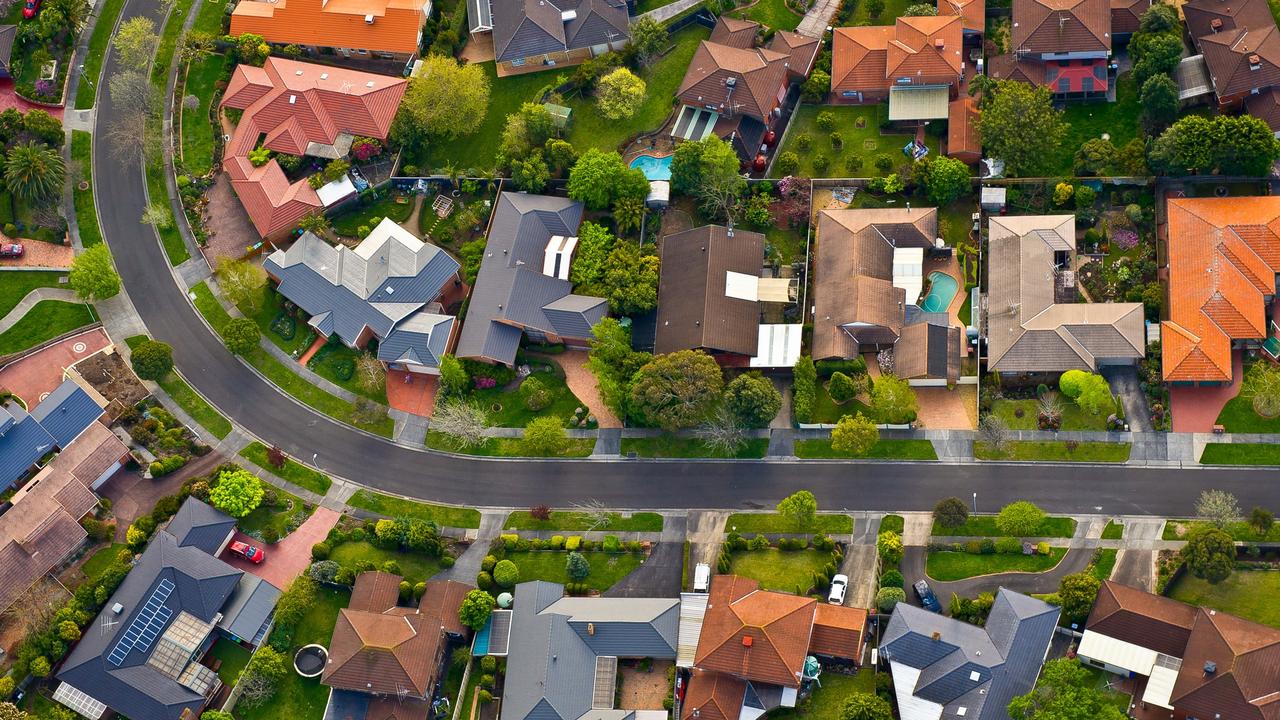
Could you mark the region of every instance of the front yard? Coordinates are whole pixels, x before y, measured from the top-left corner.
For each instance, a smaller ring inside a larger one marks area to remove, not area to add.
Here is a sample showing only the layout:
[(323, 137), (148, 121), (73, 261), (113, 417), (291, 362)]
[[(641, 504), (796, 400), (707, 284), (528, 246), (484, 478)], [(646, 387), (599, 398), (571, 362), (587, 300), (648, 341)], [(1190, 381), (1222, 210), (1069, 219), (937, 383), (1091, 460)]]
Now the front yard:
[(471, 508), (452, 507), (414, 501), (361, 489), (347, 501), (348, 505), (393, 518), (423, 519), (435, 523), (439, 526), (462, 528), (478, 528), (480, 523), (480, 512)]
[(1217, 419), (1217, 424), (1223, 425), (1226, 431), (1230, 433), (1280, 433), (1280, 417), (1272, 418), (1265, 418), (1259, 415), (1254, 411), (1251, 400), (1238, 395), (1227, 402)]
[(14, 353), (31, 348), (55, 337), (92, 323), (97, 319), (88, 305), (54, 300), (43, 300), (34, 305), (25, 315), (6, 331), (0, 334), (0, 356)]
[[(225, 439), (230, 433), (232, 429), (231, 423), (193, 389), (173, 370), (164, 377), (158, 383), (171, 399), (189, 415), (202, 427), (219, 440)], [(131, 349), (150, 338), (144, 335), (127, 338), (125, 342)]]
[[(605, 591), (637, 568), (645, 561), (644, 553), (635, 552), (609, 553), (601, 551), (582, 552), (590, 566), (590, 574), (582, 582), (591, 590)], [(540, 580), (563, 584), (572, 582), (566, 571), (567, 552), (556, 551), (531, 551), (527, 552), (506, 552), (505, 558), (515, 563), (519, 569), (519, 581)]]
[[(885, 176), (909, 164), (901, 149), (913, 138), (903, 134), (881, 135), (879, 122), (887, 116), (887, 105), (863, 106), (802, 104), (796, 111), (780, 152), (795, 152), (800, 161), (796, 175), (807, 177), (874, 177)], [(831, 131), (821, 129), (816, 118), (822, 112), (830, 112), (836, 120)], [(879, 156), (887, 156), (892, 164), (889, 171), (880, 170), (875, 163)], [(832, 147), (831, 132), (838, 132), (842, 142), (839, 148)], [(819, 170), (814, 159), (824, 157), (829, 163), (825, 170)], [(775, 162), (772, 177), (783, 177)], [(809, 137), (810, 145), (806, 150), (801, 135)], [(936, 145), (930, 151), (938, 152)]]
[(286, 456), (283, 465), (278, 468), (271, 463), (269, 457), (269, 449), (260, 442), (255, 441), (242, 449), (239, 454), (257, 465), (261, 468), (287, 481), (321, 495), (326, 494), (332, 482), (328, 476), (310, 468)]
[(741, 551), (731, 553), (730, 574), (756, 579), (763, 589), (779, 591), (804, 595), (814, 585), (814, 574), (819, 573), (832, 561), (831, 553), (810, 549), (799, 551), (785, 551), (770, 547), (770, 549)]
[(1128, 461), (1132, 447), (1130, 443), (1056, 441), (1012, 441), (1007, 443), (1004, 451), (997, 451), (981, 440), (974, 443), (974, 456), (980, 460), (1050, 461), (1123, 463)]
[(210, 54), (194, 60), (186, 69), (184, 95), (196, 98), (193, 108), (188, 108), (185, 98), (180, 106), (181, 135), (180, 154), (181, 166), (186, 172), (196, 176), (203, 176), (212, 170), (214, 151), (222, 131), (221, 127), (211, 116), (211, 104), (218, 85), (230, 71), (235, 62), (230, 55)]
[(1048, 571), (1057, 565), (1066, 554), (1068, 548), (1050, 548), (1049, 555), (997, 554), (972, 554), (967, 552), (947, 551), (932, 551), (928, 553), (926, 564), (926, 573), (930, 578), (941, 581), (954, 581), (982, 575), (1007, 572), (1029, 572), (1036, 573)]
[(850, 534), (853, 529), (853, 520), (848, 514), (828, 513), (818, 514), (814, 523), (805, 525), (797, 525), (788, 518), (777, 512), (773, 513), (735, 513), (729, 516), (726, 523), (726, 530), (744, 535), (782, 533)]
[(269, 495), (265, 496), (263, 502), (254, 510), (238, 521), (238, 526), (241, 531), (257, 539), (270, 543), (277, 542), (270, 539), (272, 532), (277, 539), (282, 539), (299, 526), (313, 513), (315, 508), (298, 497), (282, 489), (269, 486), (268, 491), (275, 494), (276, 501), (273, 505), (268, 503)]
[(1273, 627), (1280, 628), (1280, 603), (1275, 602), (1280, 593), (1280, 570), (1237, 570), (1226, 579), (1213, 585), (1186, 572), (1168, 589), (1168, 595), (1174, 599), (1187, 603), (1229, 613)]
[[(931, 535), (949, 537), (998, 537), (1007, 535), (997, 527), (995, 515), (971, 515), (963, 525), (953, 528), (946, 527), (936, 522), (932, 525)], [(1077, 524), (1073, 518), (1060, 516), (1048, 516), (1036, 530), (1027, 536), (1032, 537), (1068, 538), (1073, 537)]]
[(395, 561), (399, 566), (403, 579), (413, 584), (428, 580), (442, 569), (439, 558), (420, 552), (408, 552), (381, 548), (368, 541), (350, 540), (332, 547), (329, 559), (346, 568), (353, 567), (359, 561), (371, 562), (380, 570), (387, 561)]
[[(1038, 401), (1034, 399), (998, 399), (993, 401), (991, 413), (1001, 418), (1011, 430), (1038, 430)], [(1060, 396), (1059, 402), (1062, 414), (1062, 424), (1060, 429), (1066, 431), (1107, 431), (1107, 420), (1109, 413), (1090, 414), (1070, 399)]]
[(540, 520), (532, 516), (529, 511), (514, 511), (507, 518), (503, 528), (507, 530), (540, 531), (593, 531), (634, 532), (661, 532), (664, 520), (660, 514), (652, 512), (636, 512), (627, 517), (615, 512), (609, 512), (600, 522), (592, 513), (576, 511), (552, 511), (548, 520)]
[(794, 451), (797, 457), (804, 458), (852, 458), (910, 460), (938, 460), (937, 454), (931, 442), (927, 440), (904, 440), (882, 439), (866, 454), (858, 456), (839, 452), (833, 449), (830, 440), (797, 440), (794, 445)]
[(568, 426), (578, 407), (586, 407), (573, 393), (566, 383), (564, 370), (556, 362), (535, 358), (525, 358), (532, 372), (529, 377), (535, 377), (543, 383), (550, 395), (551, 403), (537, 411), (529, 410), (520, 394), (518, 382), (473, 391), (470, 396), (488, 415), (488, 423), (494, 427), (524, 427), (532, 420), (539, 417), (558, 417)]
[[(1233, 540), (1240, 542), (1280, 542), (1280, 523), (1275, 524), (1270, 528), (1265, 536), (1259, 534), (1253, 526), (1243, 521), (1237, 521), (1228, 524), (1223, 528)], [(1162, 540), (1182, 540), (1197, 525), (1206, 524), (1202, 521), (1190, 520), (1168, 520), (1162, 534)]]
[(1280, 465), (1280, 444), (1218, 443), (1213, 443), (1205, 446), (1200, 459), (1200, 464), (1243, 465)]

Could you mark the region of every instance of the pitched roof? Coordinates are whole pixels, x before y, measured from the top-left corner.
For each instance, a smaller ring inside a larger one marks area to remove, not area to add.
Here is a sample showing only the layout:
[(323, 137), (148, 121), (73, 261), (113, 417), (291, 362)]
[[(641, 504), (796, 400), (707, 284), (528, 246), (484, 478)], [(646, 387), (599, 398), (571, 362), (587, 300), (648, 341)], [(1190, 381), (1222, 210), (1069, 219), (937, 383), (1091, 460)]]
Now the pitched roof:
[(777, 104), (780, 91), (790, 80), (788, 73), (789, 55), (766, 48), (740, 48), (702, 41), (695, 52), (676, 95), (685, 105), (714, 108), (726, 115), (741, 115), (763, 120)]
[(962, 50), (963, 22), (958, 15), (898, 17), (893, 27), (869, 26), (837, 28), (834, 33), (832, 67), (832, 92), (859, 90), (882, 90), (894, 86), (901, 77), (918, 84), (954, 83), (960, 75), (963, 63)]
[(176, 540), (179, 546), (194, 546), (211, 555), (217, 553), (236, 526), (236, 520), (228, 515), (190, 496), (170, 521), (166, 529)]
[(0, 67), (8, 71), (11, 66), (10, 62), (13, 45), (16, 39), (17, 31), (17, 25), (0, 25)]
[(98, 420), (104, 413), (105, 401), (99, 396), (95, 397), (73, 380), (67, 379), (45, 397), (30, 411), (31, 418), (40, 423), (60, 447), (67, 447), (87, 428)]
[(731, 231), (720, 225), (708, 225), (665, 236), (661, 244), (661, 263), (655, 352), (663, 354), (683, 349), (703, 349), (754, 356), (758, 348), (759, 303), (733, 291), (729, 284), (736, 279), (750, 282), (758, 278), (764, 255), (764, 235), (741, 230)]
[(60, 447), (65, 449), (83, 432), (102, 416), (105, 403), (96, 392), (91, 395), (71, 379), (64, 381), (28, 414), (16, 401), (0, 407), (0, 490), (6, 489), (25, 475), (40, 458)]
[(1104, 581), (1085, 624), (1086, 629), (1123, 641), (1175, 657), (1181, 657), (1195, 621), (1195, 608), (1180, 602), (1111, 581)]
[(491, 5), (494, 44), (498, 62), (628, 40), (630, 35), (626, 4), (620, 0), (494, 0)]
[(958, 15), (962, 17), (964, 30), (985, 33), (985, 0), (938, 0), (937, 5), (938, 15)]
[(947, 155), (954, 157), (962, 155), (975, 160), (981, 157), (981, 135), (979, 127), (980, 111), (974, 98), (966, 96), (950, 101), (948, 111), (948, 138)]
[(1280, 197), (1238, 197), (1234, 198), (1171, 198), (1168, 203), (1168, 319), (1162, 323), (1163, 377), (1169, 381), (1232, 381), (1231, 346), (1234, 339), (1261, 338), (1267, 334), (1265, 296), (1275, 294), (1275, 273), (1280, 270)]
[(455, 353), (458, 357), (481, 358), (509, 365), (513, 363), (523, 328), (579, 339), (588, 339), (590, 327), (607, 314), (607, 301), (601, 298), (573, 295), (570, 281), (542, 274), (547, 245), (554, 236), (567, 237), (576, 235), (583, 209), (581, 203), (563, 198), (505, 192), (499, 197), (490, 226), (484, 255)]
[(1111, 31), (1113, 35), (1138, 32), (1142, 14), (1152, 6), (1153, 0), (1110, 0), (1111, 16)]
[(895, 26), (876, 26), (868, 26), (835, 28), (833, 36), (831, 87), (832, 92), (880, 89), (887, 89), (890, 84), (886, 75), (888, 46), (896, 34)]
[(727, 673), (705, 671), (695, 668), (692, 672), (685, 698), (681, 705), (681, 720), (689, 720), (695, 717), (699, 720), (738, 720), (741, 715), (748, 684), (743, 680)]
[(247, 0), (236, 5), (231, 17), (231, 35), (247, 33), (259, 34), (270, 43), (350, 48), (395, 53), (415, 53), (418, 48), (419, 31), (428, 17), (424, 11), (427, 5), (419, 0)]
[(944, 378), (953, 383), (958, 381), (960, 370), (960, 360), (963, 349), (961, 327), (929, 322), (917, 322), (903, 327), (894, 354), (894, 371), (897, 376), (904, 379), (921, 378)]
[(735, 675), (746, 679), (790, 687), (798, 687), (812, 632), (816, 603), (815, 599), (790, 594), (760, 590), (756, 581), (736, 576), (718, 575), (712, 579), (709, 598), (695, 657), (695, 667)]
[(238, 65), (224, 95), (222, 106), (240, 109), (244, 112), (226, 149), (223, 164), (246, 211), (259, 233), (265, 237), (287, 228), (323, 204), (305, 179), (291, 184), (275, 159), (255, 168), (246, 155), (257, 147), (261, 135), (266, 135), (265, 148), (299, 155), (332, 150), (344, 138), (356, 135), (385, 139), (407, 85), (406, 80), (341, 68), (270, 57), (262, 68)]
[(986, 322), (990, 369), (1000, 372), (1059, 372), (1072, 369), (1095, 370), (1099, 358), (1140, 358), (1145, 352), (1143, 304), (1139, 303), (1057, 303), (1055, 253), (1075, 253), (1075, 220), (1073, 215), (992, 217), (989, 223), (989, 253), (993, 266), (1005, 269), (991, 277)]
[(1245, 102), (1245, 110), (1248, 115), (1261, 119), (1275, 132), (1280, 130), (1280, 92), (1275, 88), (1269, 88), (1256, 95), (1250, 95)]
[(1264, 25), (1244, 25), (1199, 37), (1196, 42), (1205, 61), (1216, 94), (1221, 98), (1248, 92), (1255, 88), (1269, 87), (1280, 83), (1280, 31), (1269, 14)]
[(868, 612), (863, 609), (825, 603), (818, 603), (815, 610), (809, 653), (839, 657), (861, 658), (863, 641)]
[(761, 27), (760, 23), (749, 20), (734, 18), (722, 15), (716, 21), (708, 41), (712, 43), (738, 48), (751, 48), (754, 44)]
[(817, 253), (815, 268), (815, 306), (812, 356), (816, 358), (851, 357), (857, 353), (859, 344), (891, 344), (897, 341), (905, 316), (906, 297), (904, 289), (893, 286), (893, 253), (895, 248), (931, 247), (937, 232), (937, 212), (935, 208), (824, 210), (818, 214)]
[(1188, 32), (1197, 43), (1202, 38), (1213, 35), (1217, 32), (1227, 32), (1239, 29), (1259, 30), (1276, 24), (1271, 14), (1266, 0), (1191, 0), (1181, 6)]
[(960, 708), (965, 708), (964, 717), (986, 720), (1007, 719), (1007, 705), (1013, 697), (1024, 694), (1033, 688), (1057, 624), (1060, 609), (1035, 599), (1000, 587), (985, 627), (978, 627), (902, 603), (897, 607), (881, 641), (879, 654), (890, 662), (900, 706), (905, 699), (913, 697), (943, 706), (942, 716), (961, 717)]
[(1013, 0), (1012, 48), (1016, 52), (1053, 53), (1111, 51), (1110, 10), (1109, 0)]

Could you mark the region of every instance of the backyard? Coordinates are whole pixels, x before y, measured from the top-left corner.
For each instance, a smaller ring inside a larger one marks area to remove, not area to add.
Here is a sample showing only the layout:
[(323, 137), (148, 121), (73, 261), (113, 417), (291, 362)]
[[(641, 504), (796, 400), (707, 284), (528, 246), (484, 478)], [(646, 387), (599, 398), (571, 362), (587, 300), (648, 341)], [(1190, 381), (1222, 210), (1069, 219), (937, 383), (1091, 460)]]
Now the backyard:
[(337, 213), (330, 217), (333, 231), (341, 236), (363, 240), (365, 234), (379, 224), (383, 218), (389, 218), (397, 223), (403, 223), (411, 216), (414, 206), (414, 196), (395, 192), (384, 192), (382, 197), (371, 201), (355, 200), (348, 208)]
[(1084, 142), (1107, 135), (1114, 146), (1119, 149), (1136, 137), (1140, 123), (1138, 119), (1141, 109), (1138, 90), (1131, 74), (1126, 72), (1120, 75), (1116, 81), (1117, 100), (1113, 103), (1096, 101), (1071, 104), (1064, 109), (1063, 120), (1070, 125), (1056, 154), (1054, 174), (1073, 175), (1074, 156)]
[(428, 580), (440, 571), (442, 567), (437, 557), (421, 552), (382, 549), (367, 541), (348, 541), (332, 547), (329, 559), (344, 567), (352, 567), (359, 561), (372, 562), (379, 570), (387, 561), (394, 561), (399, 565), (400, 573), (404, 580), (414, 584)]
[(251, 654), (247, 649), (225, 637), (220, 637), (209, 650), (210, 656), (222, 662), (217, 673), (223, 684), (229, 687), (234, 686), (250, 658)]
[[(25, 315), (6, 331), (0, 334), (0, 356), (11, 354), (34, 347), (48, 340), (96, 321), (90, 305), (52, 300), (43, 300), (34, 305)], [(15, 273), (5, 273), (7, 277)]]
[(870, 17), (867, 3), (858, 3), (849, 25), (893, 25), (897, 17), (904, 15), (907, 7), (911, 4), (910, 0), (885, 0), (883, 10), (874, 18)]
[(855, 455), (839, 452), (834, 449), (830, 440), (815, 439), (817, 440), (798, 440), (793, 444), (796, 457), (822, 459), (849, 458), (910, 460), (938, 460), (936, 452), (930, 440), (906, 440), (884, 439), (878, 441), (867, 454)]
[[(610, 553), (600, 551), (582, 552), (590, 566), (590, 573), (582, 582), (590, 589), (604, 591), (632, 572), (644, 562), (644, 553), (634, 552)], [(572, 582), (565, 569), (568, 553), (555, 551), (507, 552), (504, 557), (518, 565), (520, 581), (539, 580), (563, 584)]]
[(1273, 627), (1280, 628), (1280, 604), (1275, 601), (1280, 592), (1280, 570), (1237, 570), (1224, 580), (1214, 584), (1185, 573), (1169, 587), (1168, 595), (1176, 600), (1232, 614)]
[[(323, 717), (329, 694), (329, 688), (319, 683), (319, 678), (303, 678), (290, 668), (270, 701), (251, 707), (239, 705), (234, 709), (237, 720), (277, 720), (284, 717), (293, 720), (313, 720)], [(287, 654), (290, 659), (300, 646), (315, 643), (328, 648), (339, 611), (348, 605), (350, 594), (349, 590), (318, 586), (315, 605), (305, 613), (295, 632), (291, 648)]]
[(803, 700), (794, 708), (780, 708), (771, 712), (768, 717), (772, 720), (844, 720), (842, 711), (848, 698), (855, 693), (875, 693), (876, 677), (872, 669), (864, 668), (853, 674), (844, 674), (840, 672), (824, 672), (820, 679), (820, 684), (807, 699)]
[[(793, 152), (800, 158), (799, 169), (793, 174), (806, 177), (871, 177), (884, 176), (909, 163), (900, 150), (912, 139), (907, 135), (881, 135), (880, 120), (887, 115), (887, 105), (863, 106), (847, 106), (802, 104), (795, 114), (780, 152)], [(821, 129), (818, 125), (818, 114), (829, 111), (836, 120), (831, 131)], [(889, 171), (880, 170), (874, 163), (878, 156), (887, 156), (892, 164)], [(842, 141), (840, 149), (832, 149), (831, 132), (839, 132)], [(815, 167), (814, 160), (819, 157), (829, 160), (829, 167), (824, 171)], [(809, 149), (803, 149), (801, 136), (807, 136), (811, 143)], [(775, 161), (772, 176), (782, 177)]]
[(1067, 548), (1050, 548), (1049, 555), (998, 554), (976, 554), (959, 551), (932, 551), (928, 553), (926, 564), (926, 573), (930, 578), (941, 581), (953, 581), (988, 574), (1008, 572), (1044, 572), (1053, 568), (1066, 555)]
[(772, 548), (763, 550), (750, 550), (731, 553), (730, 574), (756, 579), (763, 589), (779, 591), (804, 595), (814, 584), (813, 575), (822, 572), (832, 560), (832, 553), (809, 549), (798, 551), (787, 551)]
[(696, 458), (723, 458), (756, 459), (765, 457), (769, 442), (767, 438), (748, 438), (736, 453), (730, 454), (709, 448), (704, 440), (696, 437), (681, 437), (663, 434), (658, 436), (639, 438), (623, 438), (621, 442), (621, 454), (625, 456), (633, 452), (639, 457)]
[(362, 489), (358, 491), (347, 501), (348, 505), (389, 517), (427, 520), (439, 526), (462, 528), (478, 528), (480, 523), (480, 512), (471, 508), (443, 506), (409, 500)]
[(1123, 463), (1128, 461), (1132, 447), (1131, 443), (1056, 441), (1012, 441), (1007, 443), (1003, 451), (998, 451), (982, 441), (976, 441), (974, 445), (975, 458), (982, 460), (1047, 461)]

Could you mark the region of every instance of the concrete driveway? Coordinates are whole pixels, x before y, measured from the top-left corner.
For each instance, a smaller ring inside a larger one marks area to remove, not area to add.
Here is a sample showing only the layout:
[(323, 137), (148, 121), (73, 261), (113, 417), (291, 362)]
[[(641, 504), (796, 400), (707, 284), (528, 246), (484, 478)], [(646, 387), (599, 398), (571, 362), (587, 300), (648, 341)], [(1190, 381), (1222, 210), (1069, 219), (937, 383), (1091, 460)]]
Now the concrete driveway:
[(683, 548), (686, 535), (687, 516), (665, 516), (661, 539), (642, 565), (603, 593), (604, 597), (679, 597), (683, 572)]
[(1150, 411), (1145, 393), (1141, 389), (1137, 368), (1133, 366), (1104, 366), (1099, 371), (1108, 382), (1113, 393), (1118, 396), (1124, 409), (1126, 418), (1131, 430), (1135, 432), (1151, 432)]

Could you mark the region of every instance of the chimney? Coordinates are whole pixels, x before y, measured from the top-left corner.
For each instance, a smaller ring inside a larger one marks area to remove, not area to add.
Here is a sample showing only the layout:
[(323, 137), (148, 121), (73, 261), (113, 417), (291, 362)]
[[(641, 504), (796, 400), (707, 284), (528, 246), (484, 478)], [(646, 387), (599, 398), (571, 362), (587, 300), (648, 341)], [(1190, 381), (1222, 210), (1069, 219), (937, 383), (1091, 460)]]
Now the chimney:
[(1205, 675), (1211, 675), (1215, 674), (1216, 670), (1216, 663), (1213, 661), (1206, 661), (1203, 667)]
[(742, 643), (743, 647), (747, 648), (751, 648), (753, 643), (753, 638), (748, 635), (744, 635), (742, 639)]
[(1261, 69), (1261, 57), (1257, 54), (1251, 54), (1248, 58), (1249, 65), (1252, 71), (1257, 71)]
[(1210, 25), (1214, 33), (1221, 29), (1223, 24), (1221, 18), (1213, 18)]
[(934, 631), (932, 634), (932, 640), (936, 642), (941, 640), (941, 633), (938, 631)]

